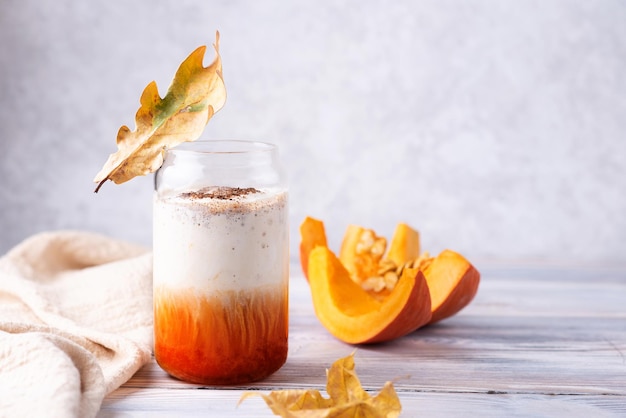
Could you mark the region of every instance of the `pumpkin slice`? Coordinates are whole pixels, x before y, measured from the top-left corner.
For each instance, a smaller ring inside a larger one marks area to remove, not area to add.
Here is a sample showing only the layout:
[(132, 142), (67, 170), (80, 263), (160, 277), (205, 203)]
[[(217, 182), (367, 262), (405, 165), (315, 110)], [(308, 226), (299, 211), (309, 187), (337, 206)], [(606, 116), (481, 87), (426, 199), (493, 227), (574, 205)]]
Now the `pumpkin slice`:
[(308, 269), (309, 253), (317, 246), (322, 246), (327, 247), (327, 239), (323, 222), (311, 217), (306, 217), (300, 227), (301, 240), (299, 249), (300, 253), (300, 259), (302, 270), (308, 281)]
[(372, 229), (368, 229), (355, 225), (349, 225), (344, 236), (340, 250), (339, 259), (349, 273), (351, 278), (356, 282), (361, 283), (368, 278), (373, 277), (378, 275), (378, 267), (385, 252), (387, 244), (386, 239), (377, 235)]
[(302, 239), (300, 246), (301, 265), (310, 286), (316, 314), (324, 326), (335, 336), (345, 342), (356, 344), (386, 341), (405, 335), (428, 323), (433, 323), (454, 315), (472, 301), (478, 289), (480, 274), (462, 255), (447, 249), (433, 259), (427, 252), (420, 254), (419, 233), (401, 222), (396, 228), (389, 249), (385, 254), (387, 240), (377, 235), (373, 230), (354, 225), (348, 226), (338, 258), (328, 248), (323, 222), (307, 217), (300, 228)]
[(373, 230), (354, 225), (349, 225), (342, 242), (339, 259), (348, 271), (352, 280), (359, 284), (374, 297), (380, 300), (386, 298), (402, 275), (402, 270), (407, 267), (417, 267), (428, 258), (428, 253), (419, 258), (419, 233), (406, 224), (400, 222), (397, 226), (388, 252), (386, 254), (387, 241), (384, 237), (378, 236)]
[(417, 259), (420, 255), (420, 237), (418, 232), (405, 223), (399, 223), (396, 227), (388, 252), (385, 257), (385, 259), (393, 261), (396, 266), (400, 266), (410, 261)]
[(432, 306), (432, 318), (430, 324), (454, 315), (470, 303), (476, 294), (480, 280), (480, 274), (472, 264), (461, 255), (451, 250), (445, 250), (436, 256), (423, 271), (429, 288)]
[(387, 297), (381, 301), (373, 297), (358, 284), (352, 280), (349, 273), (338, 258), (326, 246), (317, 246), (309, 253), (308, 276), (316, 315), (320, 321), (331, 334), (342, 341), (352, 344), (372, 343), (386, 341), (403, 336), (419, 328), (429, 322), (432, 315), (429, 290), (423, 273), (419, 271), (412, 276), (407, 269)]

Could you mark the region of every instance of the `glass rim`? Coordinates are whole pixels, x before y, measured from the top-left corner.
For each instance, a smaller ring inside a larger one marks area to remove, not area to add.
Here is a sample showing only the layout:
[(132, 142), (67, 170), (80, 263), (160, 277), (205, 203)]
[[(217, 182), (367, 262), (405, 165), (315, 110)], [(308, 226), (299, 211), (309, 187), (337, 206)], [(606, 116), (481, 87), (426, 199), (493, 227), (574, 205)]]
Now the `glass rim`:
[(277, 150), (277, 145), (269, 142), (250, 140), (239, 140), (219, 139), (217, 140), (203, 140), (187, 141), (167, 149), (167, 152), (178, 153), (211, 154), (246, 154), (258, 152), (269, 152)]

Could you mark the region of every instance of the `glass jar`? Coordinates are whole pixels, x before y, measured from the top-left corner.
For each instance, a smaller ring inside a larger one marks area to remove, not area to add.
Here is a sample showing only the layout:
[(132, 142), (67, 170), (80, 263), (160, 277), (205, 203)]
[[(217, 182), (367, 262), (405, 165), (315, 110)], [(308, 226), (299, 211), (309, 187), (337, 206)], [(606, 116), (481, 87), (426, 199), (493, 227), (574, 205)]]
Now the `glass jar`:
[(289, 263), (288, 203), (286, 177), (279, 163), (277, 147), (269, 143), (241, 141), (196, 141), (182, 144), (166, 152), (164, 162), (155, 177), (153, 246), (154, 262), (153, 268), (155, 355), (158, 364), (171, 375), (185, 381), (203, 384), (241, 384), (265, 378), (280, 368), (286, 362), (288, 346), (288, 297)]

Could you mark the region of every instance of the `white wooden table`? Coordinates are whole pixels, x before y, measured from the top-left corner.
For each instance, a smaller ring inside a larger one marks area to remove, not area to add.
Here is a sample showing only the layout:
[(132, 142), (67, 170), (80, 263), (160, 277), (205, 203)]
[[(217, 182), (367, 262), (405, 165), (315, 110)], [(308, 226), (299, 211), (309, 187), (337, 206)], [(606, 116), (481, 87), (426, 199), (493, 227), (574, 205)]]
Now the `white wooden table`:
[[(482, 276), (478, 293), (472, 304), (455, 316), (390, 343), (358, 347), (355, 356), (356, 370), (365, 389), (377, 392), (386, 381), (392, 380), (402, 402), (403, 417), (626, 417), (626, 267), (572, 267), (557, 265), (499, 265), (495, 263), (477, 263)], [(355, 348), (335, 339), (326, 332), (314, 316), (308, 286), (296, 264), (292, 268), (290, 310), (290, 347), (287, 363), (269, 379), (244, 387), (214, 388), (184, 383), (170, 377), (153, 361), (144, 367), (129, 381), (105, 399), (98, 417), (274, 417), (260, 397), (253, 397), (236, 407), (241, 394), (248, 390), (268, 391), (289, 388), (325, 388), (325, 370), (334, 361), (351, 353)]]

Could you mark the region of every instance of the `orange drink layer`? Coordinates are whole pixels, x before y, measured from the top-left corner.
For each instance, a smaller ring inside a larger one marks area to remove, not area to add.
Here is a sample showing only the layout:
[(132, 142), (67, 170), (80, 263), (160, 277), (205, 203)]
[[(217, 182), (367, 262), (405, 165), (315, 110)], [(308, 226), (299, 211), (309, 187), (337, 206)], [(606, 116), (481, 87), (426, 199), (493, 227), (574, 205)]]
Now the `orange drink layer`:
[(232, 290), (203, 295), (194, 290), (185, 291), (162, 288), (155, 288), (154, 297), (155, 321), (155, 355), (160, 366), (179, 379), (200, 384), (235, 384), (263, 379), (279, 369), (286, 362), (288, 346), (288, 302), (285, 289), (268, 287), (242, 290)]

